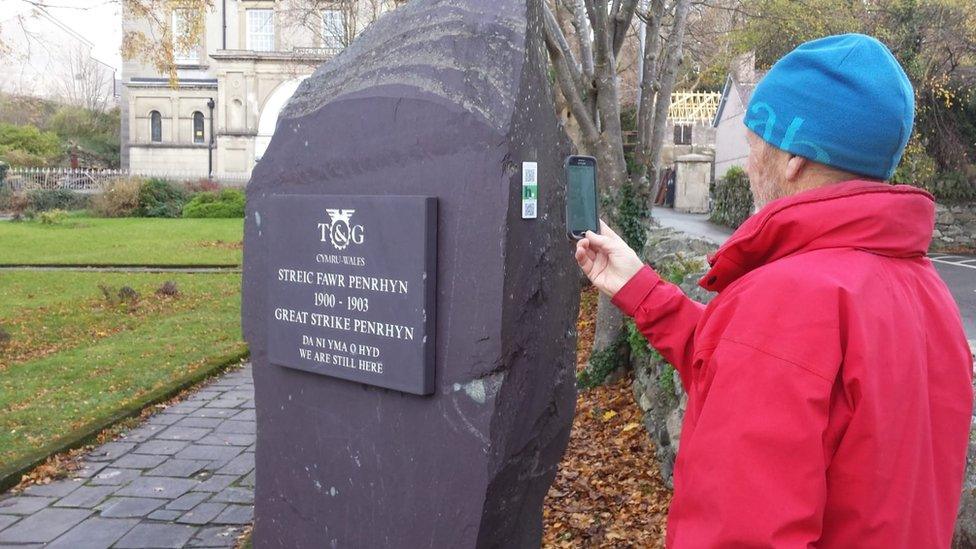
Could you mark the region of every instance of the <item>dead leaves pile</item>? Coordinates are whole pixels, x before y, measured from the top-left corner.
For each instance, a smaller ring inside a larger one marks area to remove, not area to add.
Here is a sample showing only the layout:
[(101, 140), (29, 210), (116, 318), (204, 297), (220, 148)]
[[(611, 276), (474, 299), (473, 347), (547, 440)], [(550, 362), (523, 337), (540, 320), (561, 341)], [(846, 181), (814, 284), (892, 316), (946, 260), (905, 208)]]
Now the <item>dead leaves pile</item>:
[[(671, 494), (662, 482), (653, 456), (654, 448), (646, 431), (641, 424), (642, 415), (632, 396), (630, 375), (615, 383), (580, 392), (571, 439), (558, 473), (545, 501), (543, 546), (549, 548), (584, 548), (663, 547), (666, 516)], [(579, 320), (579, 359), (584, 362), (592, 341), (596, 307), (596, 291), (589, 289), (584, 291)]]

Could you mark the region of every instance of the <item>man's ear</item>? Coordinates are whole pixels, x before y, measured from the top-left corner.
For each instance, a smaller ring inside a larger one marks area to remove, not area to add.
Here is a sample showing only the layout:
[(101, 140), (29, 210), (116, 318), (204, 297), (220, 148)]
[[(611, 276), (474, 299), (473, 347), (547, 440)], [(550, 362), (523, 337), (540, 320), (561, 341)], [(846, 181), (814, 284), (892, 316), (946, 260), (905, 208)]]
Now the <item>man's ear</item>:
[(794, 182), (798, 180), (808, 165), (810, 161), (802, 156), (792, 155), (788, 161), (785, 172), (785, 177), (787, 181)]

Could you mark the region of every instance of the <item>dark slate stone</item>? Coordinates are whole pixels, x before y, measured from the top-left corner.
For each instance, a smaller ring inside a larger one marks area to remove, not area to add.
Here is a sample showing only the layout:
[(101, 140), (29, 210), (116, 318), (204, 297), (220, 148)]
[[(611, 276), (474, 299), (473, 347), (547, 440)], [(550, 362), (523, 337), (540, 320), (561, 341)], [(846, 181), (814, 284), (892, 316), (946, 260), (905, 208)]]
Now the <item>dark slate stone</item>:
[(208, 428), (213, 428), (218, 426), (223, 420), (219, 418), (203, 418), (186, 416), (174, 425), (181, 427)]
[(211, 493), (201, 492), (191, 492), (179, 497), (165, 507), (167, 510), (182, 511), (188, 511), (211, 496)]
[(164, 462), (168, 458), (164, 455), (137, 454), (131, 453), (120, 458), (112, 463), (112, 467), (131, 469), (149, 469), (155, 467)]
[(239, 410), (235, 409), (219, 408), (201, 408), (189, 414), (189, 417), (214, 418), (228, 418), (236, 414)]
[(92, 450), (86, 458), (90, 461), (110, 461), (114, 460), (128, 452), (135, 447), (135, 442), (127, 442), (118, 441), (107, 443)]
[(100, 511), (100, 516), (108, 518), (120, 518), (143, 517), (167, 503), (169, 500), (131, 497), (116, 497), (107, 501)]
[(0, 513), (15, 515), (30, 515), (48, 506), (57, 499), (52, 497), (15, 496), (0, 501)]
[(254, 507), (251, 505), (230, 505), (211, 522), (215, 524), (238, 524), (242, 525), (251, 523), (254, 516)]
[(255, 421), (256, 417), (255, 411), (253, 409), (249, 410), (244, 410), (240, 412), (236, 415), (232, 417), (233, 420), (238, 421)]
[(139, 470), (129, 469), (105, 468), (89, 479), (87, 483), (91, 485), (105, 485), (118, 486), (123, 485), (140, 476)]
[(228, 445), (239, 446), (249, 446), (255, 442), (255, 435), (253, 434), (214, 433), (196, 441), (198, 444), (216, 446)]
[(243, 401), (235, 399), (225, 399), (221, 398), (207, 403), (204, 407), (211, 408), (237, 408)]
[(195, 441), (210, 433), (212, 429), (205, 428), (175, 427), (171, 426), (157, 435), (156, 436), (157, 439), (164, 439), (190, 441)]
[(174, 458), (166, 461), (159, 466), (145, 473), (148, 476), (159, 476), (187, 478), (192, 476), (207, 467), (212, 462), (204, 460), (187, 460)]
[(239, 526), (215, 526), (201, 529), (193, 539), (189, 543), (189, 547), (234, 547), (237, 539), (243, 532), (243, 527)]
[(174, 499), (182, 495), (195, 485), (194, 481), (187, 479), (164, 477), (140, 477), (118, 491), (115, 495), (124, 496), (169, 499)]
[(21, 517), (12, 515), (0, 515), (0, 531), (17, 521)]
[(254, 469), (255, 465), (255, 461), (254, 454), (250, 452), (245, 452), (232, 460), (225, 466), (217, 471), (218, 474), (235, 475), (243, 475), (248, 473)]
[(72, 472), (73, 478), (84, 479), (93, 477), (106, 467), (109, 465), (105, 462), (83, 462), (80, 468)]
[(69, 480), (58, 480), (45, 485), (32, 485), (25, 489), (24, 494), (33, 496), (64, 497), (82, 485), (79, 481)]
[[(249, 183), (244, 252), (243, 325), (253, 361), (258, 424), (255, 546), (312, 547), (334, 539), (339, 547), (383, 547), (394, 539), (399, 547), (539, 547), (542, 533), (542, 503), (568, 441), (575, 405), (575, 321), (578, 308), (578, 273), (565, 232), (565, 202), (562, 164), (571, 147), (555, 116), (542, 36), (541, 0), (413, 0), (373, 24), (351, 45), (302, 84), (280, 116), (277, 131)], [(435, 394), (421, 397), (279, 367), (268, 362), (268, 288), (276, 265), (271, 265), (263, 226), (271, 196), (280, 195), (406, 195), (438, 198)], [(522, 162), (539, 163), (539, 219), (521, 219)]]
[(149, 519), (170, 522), (174, 521), (184, 513), (181, 511), (160, 509), (152, 512), (148, 516)]
[(244, 448), (233, 446), (215, 446), (191, 445), (174, 455), (177, 459), (219, 461), (229, 461), (241, 453)]
[(57, 508), (46, 508), (22, 520), (0, 532), (0, 543), (45, 543), (53, 540), (86, 518), (92, 513), (88, 510)]
[(216, 475), (195, 486), (191, 491), (198, 492), (218, 492), (233, 484), (238, 478), (237, 476), (225, 475)]
[(147, 423), (125, 434), (125, 440), (134, 443), (143, 442), (153, 437), (161, 431), (167, 428), (166, 426)]
[(205, 405), (206, 401), (202, 399), (189, 399), (174, 405), (166, 409), (166, 413), (182, 415), (188, 414), (196, 410)]
[(242, 421), (228, 420), (223, 422), (215, 428), (215, 433), (247, 434), (255, 435), (255, 423), (251, 421)]
[(239, 484), (245, 487), (249, 487), (253, 488), (255, 484), (255, 472), (253, 471), (240, 480)]
[(251, 504), (254, 500), (254, 491), (249, 489), (238, 487), (228, 487), (213, 496), (210, 501), (232, 503), (244, 503)]
[(197, 530), (196, 527), (185, 525), (154, 523), (143, 523), (136, 526), (114, 545), (116, 549), (170, 548), (176, 549), (184, 547)]
[(118, 486), (111, 485), (109, 486), (83, 486), (74, 491), (54, 504), (57, 507), (68, 507), (93, 508), (118, 489)]
[(181, 516), (176, 522), (183, 523), (201, 525), (207, 524), (214, 520), (227, 506), (223, 503), (201, 503)]
[(164, 413), (162, 414), (158, 414), (152, 417), (148, 421), (148, 423), (153, 425), (168, 426), (173, 424), (177, 422), (184, 417), (184, 415), (178, 414), (168, 414)]
[(115, 542), (138, 523), (138, 519), (109, 519), (97, 517), (92, 517), (82, 522), (47, 546), (46, 549), (108, 549)]
[(151, 440), (141, 444), (131, 451), (136, 454), (167, 455), (172, 455), (186, 447), (189, 443), (184, 441), (172, 440), (160, 440)]

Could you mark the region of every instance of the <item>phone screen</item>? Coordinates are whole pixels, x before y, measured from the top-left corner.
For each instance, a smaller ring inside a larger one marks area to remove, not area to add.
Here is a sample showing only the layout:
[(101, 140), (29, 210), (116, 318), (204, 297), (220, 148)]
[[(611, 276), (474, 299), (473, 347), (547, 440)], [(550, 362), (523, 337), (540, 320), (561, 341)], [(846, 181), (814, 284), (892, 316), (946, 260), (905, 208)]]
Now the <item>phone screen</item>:
[(589, 229), (598, 233), (598, 227), (596, 197), (596, 174), (595, 166), (591, 164), (580, 165), (572, 159), (567, 167), (568, 187), (568, 206), (567, 210), (569, 231), (580, 235)]

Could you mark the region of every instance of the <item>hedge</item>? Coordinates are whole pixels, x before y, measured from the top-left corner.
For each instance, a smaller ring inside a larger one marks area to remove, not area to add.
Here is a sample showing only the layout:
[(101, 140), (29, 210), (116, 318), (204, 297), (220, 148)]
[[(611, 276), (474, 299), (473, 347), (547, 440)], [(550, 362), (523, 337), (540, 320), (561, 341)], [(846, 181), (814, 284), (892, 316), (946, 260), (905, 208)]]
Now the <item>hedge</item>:
[(717, 183), (714, 193), (713, 209), (710, 220), (716, 223), (736, 229), (753, 213), (754, 204), (748, 178), (744, 170), (738, 167), (733, 167), (728, 170), (723, 178)]

